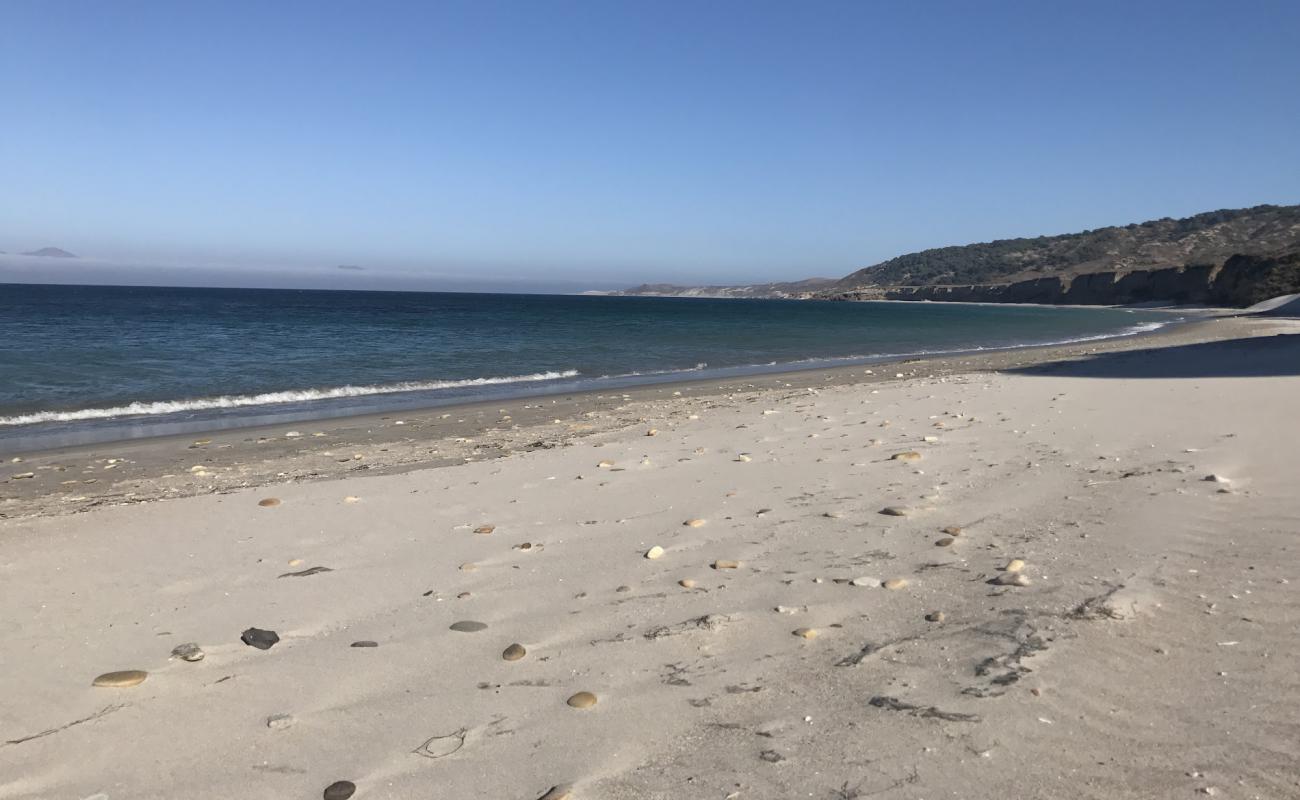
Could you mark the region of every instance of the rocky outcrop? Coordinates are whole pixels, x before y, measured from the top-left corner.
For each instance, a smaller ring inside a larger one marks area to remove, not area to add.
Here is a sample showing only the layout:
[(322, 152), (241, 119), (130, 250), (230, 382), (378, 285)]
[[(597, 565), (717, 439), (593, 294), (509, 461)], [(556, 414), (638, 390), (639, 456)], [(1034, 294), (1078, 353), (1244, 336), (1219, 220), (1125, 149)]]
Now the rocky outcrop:
[(848, 291), (820, 295), (825, 300), (896, 300), (958, 302), (1029, 303), (1075, 305), (1121, 305), (1153, 302), (1243, 307), (1276, 296), (1300, 292), (1300, 255), (1299, 251), (1277, 256), (1234, 255), (1222, 265), (1193, 265), (1169, 269), (1098, 272), (1067, 277), (1040, 278), (1012, 283), (926, 286), (870, 286)]

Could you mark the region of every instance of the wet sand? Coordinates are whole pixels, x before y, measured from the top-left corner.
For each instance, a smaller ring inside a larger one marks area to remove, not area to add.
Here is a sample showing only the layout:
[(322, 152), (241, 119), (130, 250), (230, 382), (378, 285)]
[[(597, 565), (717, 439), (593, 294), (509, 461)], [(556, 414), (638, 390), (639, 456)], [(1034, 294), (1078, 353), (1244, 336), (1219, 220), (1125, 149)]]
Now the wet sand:
[(322, 423), (194, 438), (151, 440), (33, 455), (5, 465), (0, 593), (6, 646), (0, 659), (0, 797), (319, 797), (355, 786), (355, 797), (749, 798), (1300, 797), (1297, 659), (1300, 655), (1295, 475), (1300, 474), (1300, 325), (1230, 318), (1136, 339), (862, 368), (846, 368)]

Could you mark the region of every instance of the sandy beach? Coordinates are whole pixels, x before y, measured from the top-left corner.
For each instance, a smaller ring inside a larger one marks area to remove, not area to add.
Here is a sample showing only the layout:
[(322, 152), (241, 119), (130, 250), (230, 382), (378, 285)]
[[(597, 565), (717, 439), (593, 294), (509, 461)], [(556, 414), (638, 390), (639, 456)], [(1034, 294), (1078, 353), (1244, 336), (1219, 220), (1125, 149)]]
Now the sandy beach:
[(1300, 798), (1298, 478), (1300, 474), (1300, 322), (1225, 318), (1135, 339), (532, 400), (7, 456), (0, 477), (0, 631), (0, 798), (347, 798), (432, 797), (599, 800), (642, 798)]

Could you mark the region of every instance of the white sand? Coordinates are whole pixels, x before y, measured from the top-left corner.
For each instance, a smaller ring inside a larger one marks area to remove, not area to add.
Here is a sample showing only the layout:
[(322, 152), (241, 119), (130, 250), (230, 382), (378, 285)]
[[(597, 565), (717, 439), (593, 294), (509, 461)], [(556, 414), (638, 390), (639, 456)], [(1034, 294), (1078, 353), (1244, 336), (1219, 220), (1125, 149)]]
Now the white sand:
[[(0, 521), (0, 740), (0, 798), (315, 798), (336, 779), (355, 781), (358, 798), (536, 798), (558, 783), (580, 798), (955, 798), (1300, 797), (1300, 544), (1300, 347), (1288, 336), (1192, 350), (1158, 350), (1053, 370), (786, 391), (689, 404), (693, 421), (670, 401), (643, 404), (644, 423), (561, 447), (460, 466), (96, 509), (85, 514)], [(96, 674), (143, 668), (150, 677), (135, 688), (92, 688)], [(415, 752), (427, 739), (464, 732), (463, 746), (437, 759)], [(1024, 559), (1027, 588), (988, 585), (1013, 558)], [(267, 652), (240, 643), (243, 629), (274, 629), (282, 640)], [(198, 642), (207, 657), (197, 664), (167, 658), (180, 642)], [(583, 689), (599, 696), (594, 709), (570, 709), (565, 699)], [(909, 583), (897, 591), (847, 582), (898, 577)], [(515, 641), (528, 648), (522, 661), (504, 662), (500, 652)], [(965, 529), (950, 548), (933, 544), (952, 524)], [(448, 630), (459, 619), (488, 623), (481, 633)], [(315, 565), (334, 570), (303, 577), (276, 576)], [(912, 509), (903, 518), (878, 514), (885, 505)], [(888, 460), (908, 449), (923, 454), (919, 462)], [(711, 569), (718, 558), (741, 561), (736, 570)], [(267, 727), (277, 714), (292, 715), (290, 727)]]

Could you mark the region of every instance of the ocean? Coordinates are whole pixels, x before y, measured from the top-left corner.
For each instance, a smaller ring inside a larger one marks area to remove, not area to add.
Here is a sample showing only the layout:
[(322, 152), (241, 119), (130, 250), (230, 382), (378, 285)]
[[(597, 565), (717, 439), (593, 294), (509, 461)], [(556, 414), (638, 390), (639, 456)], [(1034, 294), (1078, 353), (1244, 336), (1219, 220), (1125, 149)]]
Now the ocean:
[(583, 296), (27, 285), (0, 284), (0, 451), (433, 406), (454, 403), (853, 363), (872, 363), (905, 357), (1089, 340), (1146, 331), (1178, 320), (1171, 313), (1128, 309), (913, 303), (875, 303)]

